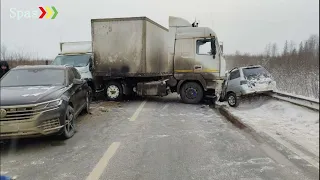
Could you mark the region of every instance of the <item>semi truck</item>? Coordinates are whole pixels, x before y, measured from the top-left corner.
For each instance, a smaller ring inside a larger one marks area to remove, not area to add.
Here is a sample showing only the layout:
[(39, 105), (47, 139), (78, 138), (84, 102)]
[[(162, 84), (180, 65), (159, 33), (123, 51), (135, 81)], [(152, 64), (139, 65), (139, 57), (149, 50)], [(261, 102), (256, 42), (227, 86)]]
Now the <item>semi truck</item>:
[(169, 29), (166, 28), (146, 17), (107, 18), (103, 19), (91, 19), (92, 49), (94, 57), (93, 66), (93, 74), (97, 84), (101, 84), (105, 87), (104, 92), (107, 99), (112, 101), (119, 100), (124, 96), (138, 95), (139, 96), (165, 96), (171, 93), (177, 92), (184, 103), (194, 104), (198, 103), (206, 97), (218, 100), (221, 92), (224, 79), (226, 66), (224, 57), (222, 55), (222, 47), (220, 47), (217, 35), (213, 30), (208, 27), (199, 27), (197, 23), (191, 23), (184, 19), (177, 17), (169, 16)]

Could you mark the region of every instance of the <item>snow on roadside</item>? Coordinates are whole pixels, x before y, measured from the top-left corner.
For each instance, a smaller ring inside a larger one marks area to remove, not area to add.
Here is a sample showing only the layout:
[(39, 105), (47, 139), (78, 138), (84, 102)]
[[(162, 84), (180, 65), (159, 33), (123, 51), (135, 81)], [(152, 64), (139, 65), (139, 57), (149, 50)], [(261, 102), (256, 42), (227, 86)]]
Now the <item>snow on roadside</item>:
[(247, 124), (259, 131), (265, 132), (266, 134), (270, 134), (293, 142), (301, 146), (318, 157), (319, 157), (319, 112), (314, 111), (298, 106), (292, 104), (287, 102), (279, 101), (272, 99), (261, 99), (254, 103), (246, 102), (241, 102), (238, 108), (234, 108), (228, 107), (231, 113), (240, 118)]

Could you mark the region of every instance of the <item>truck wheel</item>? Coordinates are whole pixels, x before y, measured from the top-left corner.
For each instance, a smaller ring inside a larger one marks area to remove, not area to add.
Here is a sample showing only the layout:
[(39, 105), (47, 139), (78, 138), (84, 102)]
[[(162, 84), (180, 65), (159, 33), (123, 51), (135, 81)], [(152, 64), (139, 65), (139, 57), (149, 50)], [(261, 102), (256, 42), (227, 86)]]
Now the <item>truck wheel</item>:
[(109, 82), (106, 86), (106, 93), (105, 91), (106, 96), (109, 101), (117, 101), (122, 99), (123, 94), (123, 90), (121, 84), (117, 82)]
[(191, 104), (196, 104), (200, 102), (203, 98), (203, 94), (204, 94), (202, 87), (197, 83), (193, 82), (188, 82), (184, 84), (181, 89), (180, 92), (181, 99), (182, 99), (184, 103)]
[(239, 104), (239, 100), (236, 95), (235, 93), (231, 92), (232, 93), (228, 93), (227, 98), (228, 104), (232, 107), (237, 107)]

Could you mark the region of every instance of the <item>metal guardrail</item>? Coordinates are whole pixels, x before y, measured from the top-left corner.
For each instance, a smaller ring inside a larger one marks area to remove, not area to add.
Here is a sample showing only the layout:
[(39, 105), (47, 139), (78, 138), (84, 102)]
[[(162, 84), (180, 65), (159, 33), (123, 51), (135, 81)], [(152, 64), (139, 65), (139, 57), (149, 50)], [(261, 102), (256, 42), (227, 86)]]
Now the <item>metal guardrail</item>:
[(267, 95), (277, 99), (289, 102), (293, 104), (308, 108), (314, 110), (319, 111), (319, 101), (307, 98), (300, 97), (298, 96), (291, 95), (284, 93), (278, 92), (274, 92)]

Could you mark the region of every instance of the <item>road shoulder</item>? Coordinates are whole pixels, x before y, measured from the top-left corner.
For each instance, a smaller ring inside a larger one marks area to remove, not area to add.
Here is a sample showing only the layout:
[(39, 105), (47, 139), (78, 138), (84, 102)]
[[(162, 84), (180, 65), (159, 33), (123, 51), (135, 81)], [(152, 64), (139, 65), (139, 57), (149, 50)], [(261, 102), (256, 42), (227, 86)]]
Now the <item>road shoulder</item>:
[(226, 117), (226, 119), (239, 128), (250, 134), (255, 139), (259, 142), (264, 142), (274, 148), (278, 151), (299, 168), (309, 172), (313, 174), (318, 177), (319, 175), (319, 158), (310, 153), (297, 148), (293, 143), (282, 138), (273, 135), (267, 132), (262, 129), (259, 129), (245, 121), (238, 115), (231, 110), (228, 106), (224, 105), (219, 105), (216, 107), (222, 115)]

